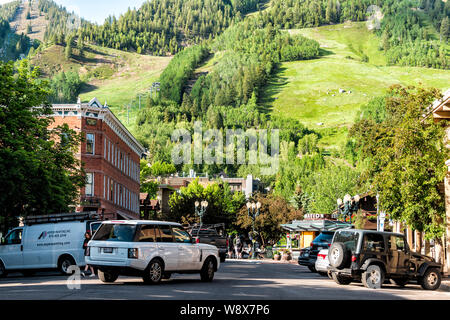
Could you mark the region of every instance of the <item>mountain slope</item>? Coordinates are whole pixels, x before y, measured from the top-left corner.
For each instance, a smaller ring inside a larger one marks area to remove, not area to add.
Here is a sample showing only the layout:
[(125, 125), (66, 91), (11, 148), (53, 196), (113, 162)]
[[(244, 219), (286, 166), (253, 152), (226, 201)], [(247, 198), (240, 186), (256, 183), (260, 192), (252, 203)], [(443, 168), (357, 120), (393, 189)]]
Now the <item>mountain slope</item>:
[[(31, 1), (31, 7), (29, 1), (23, 1), (20, 5), (16, 14), (14, 18), (10, 23), (12, 29), (18, 34), (25, 33), (30, 39), (36, 39), (42, 42), (44, 37), (45, 30), (49, 22), (40, 11), (38, 8), (38, 1)], [(31, 33), (28, 29), (29, 24), (31, 27)], [(26, 16), (30, 13), (29, 17)]]
[[(265, 90), (265, 95), (261, 100), (264, 111), (274, 114), (282, 114), (300, 121), (310, 128), (331, 132), (325, 128), (331, 128), (335, 135), (337, 129), (340, 133), (335, 137), (325, 137), (324, 143), (332, 146), (344, 139), (346, 131), (346, 127), (352, 124), (361, 105), (367, 103), (374, 97), (384, 94), (389, 86), (395, 84), (432, 86), (441, 89), (448, 89), (450, 81), (450, 71), (446, 70), (412, 67), (387, 66), (383, 51), (379, 51), (377, 42), (374, 34), (368, 31), (364, 22), (356, 23), (350, 23), (314, 28), (290, 30), (291, 34), (300, 34), (318, 41), (324, 54), (320, 59), (308, 61), (283, 62)], [(346, 91), (340, 94), (340, 89)], [(344, 127), (340, 131), (337, 127)], [(368, 62), (362, 61), (368, 58)]]

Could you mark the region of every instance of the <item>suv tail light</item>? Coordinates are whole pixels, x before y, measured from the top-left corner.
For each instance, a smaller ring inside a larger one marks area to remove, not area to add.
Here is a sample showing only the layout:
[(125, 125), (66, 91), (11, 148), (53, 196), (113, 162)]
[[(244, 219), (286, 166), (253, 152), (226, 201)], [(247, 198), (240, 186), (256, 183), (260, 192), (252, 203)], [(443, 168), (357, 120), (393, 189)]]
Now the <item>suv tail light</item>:
[(326, 255), (322, 254), (318, 254), (318, 258), (326, 259)]
[(128, 258), (131, 259), (138, 259), (138, 251), (140, 251), (136, 248), (129, 248), (128, 251)]
[(358, 261), (357, 260), (357, 257), (354, 255), (352, 255), (351, 261), (354, 262)]
[(331, 243), (328, 243), (328, 247), (331, 247)]

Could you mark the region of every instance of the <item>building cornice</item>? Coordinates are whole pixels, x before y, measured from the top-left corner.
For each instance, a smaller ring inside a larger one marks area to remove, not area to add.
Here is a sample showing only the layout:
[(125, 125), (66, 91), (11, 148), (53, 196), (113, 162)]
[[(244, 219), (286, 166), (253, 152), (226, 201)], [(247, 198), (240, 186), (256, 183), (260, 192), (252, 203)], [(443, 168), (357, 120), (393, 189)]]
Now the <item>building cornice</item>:
[(54, 117), (63, 117), (75, 116), (79, 118), (91, 118), (104, 121), (111, 129), (115, 133), (136, 153), (141, 157), (145, 153), (145, 149), (119, 120), (107, 106), (103, 106), (95, 97), (89, 103), (65, 104), (53, 104), (52, 107)]

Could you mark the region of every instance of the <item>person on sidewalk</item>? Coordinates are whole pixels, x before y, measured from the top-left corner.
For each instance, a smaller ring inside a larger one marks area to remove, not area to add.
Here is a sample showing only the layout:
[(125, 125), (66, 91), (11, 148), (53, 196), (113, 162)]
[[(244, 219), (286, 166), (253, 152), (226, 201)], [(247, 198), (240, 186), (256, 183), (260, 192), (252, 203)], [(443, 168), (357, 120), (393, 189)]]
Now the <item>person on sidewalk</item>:
[[(91, 239), (91, 235), (89, 231), (86, 231), (85, 235), (85, 239), (83, 243), (83, 247), (85, 256), (87, 256), (87, 250), (88, 246), (87, 245), (88, 243)], [(96, 276), (93, 267), (87, 264), (86, 264), (84, 272), (81, 273), (81, 274), (84, 278), (86, 275), (85, 273), (88, 269), (89, 268), (91, 272), (91, 275), (88, 277), (94, 277)]]
[(230, 260), (233, 256), (234, 241), (234, 237), (231, 235), (229, 235), (228, 238), (228, 257)]

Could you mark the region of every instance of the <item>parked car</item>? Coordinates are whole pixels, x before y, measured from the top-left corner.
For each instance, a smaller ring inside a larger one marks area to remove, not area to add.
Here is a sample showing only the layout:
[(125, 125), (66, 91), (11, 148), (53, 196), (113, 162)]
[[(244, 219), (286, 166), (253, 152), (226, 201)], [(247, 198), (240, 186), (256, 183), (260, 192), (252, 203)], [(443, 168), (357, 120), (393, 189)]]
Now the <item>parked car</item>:
[(70, 273), (69, 267), (73, 265), (84, 266), (85, 264), (83, 244), (86, 231), (94, 232), (101, 223), (95, 213), (71, 213), (67, 214), (44, 215), (25, 218), (23, 227), (14, 228), (2, 239), (0, 247), (0, 277), (5, 277), (8, 272), (20, 272), (26, 276), (30, 276), (39, 270), (52, 269), (58, 269), (61, 273), (66, 274)]
[(335, 231), (323, 231), (312, 241), (311, 246), (300, 250), (300, 254), (298, 260), (298, 264), (308, 267), (311, 272), (316, 272), (315, 265), (318, 252), (323, 249), (328, 249), (331, 243)]
[(441, 283), (441, 276), (442, 266), (430, 257), (411, 251), (403, 234), (365, 230), (347, 230), (336, 231), (328, 255), (330, 265), (329, 269), (335, 282), (344, 286), (354, 281), (360, 281), (368, 288), (380, 288), (385, 280), (390, 280), (402, 287), (412, 280), (416, 281), (426, 290), (437, 290)]
[(104, 282), (113, 282), (121, 275), (141, 276), (145, 283), (155, 284), (164, 279), (169, 279), (172, 273), (199, 273), (202, 281), (213, 281), (214, 273), (219, 269), (220, 263), (219, 252), (217, 247), (207, 244), (197, 243), (191, 236), (180, 224), (168, 222), (137, 220), (129, 220), (125, 221), (107, 221), (102, 224), (88, 244), (88, 250), (86, 258), (86, 263), (97, 268), (100, 280)]
[(328, 268), (329, 264), (328, 255), (328, 249), (321, 249), (317, 255), (317, 258), (315, 264), (315, 269), (320, 275), (324, 276), (328, 276)]
[(224, 228), (224, 224), (218, 224), (216, 225), (203, 225), (202, 228), (191, 228), (189, 231), (190, 235), (195, 239), (196, 243), (202, 243), (209, 244), (215, 246), (219, 249), (219, 256), (221, 262), (225, 262), (228, 249), (228, 238), (224, 235), (219, 234), (218, 230), (219, 226)]

